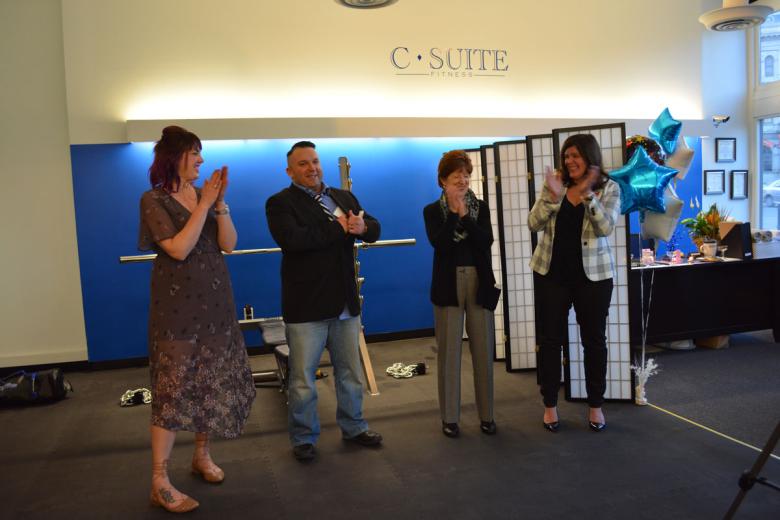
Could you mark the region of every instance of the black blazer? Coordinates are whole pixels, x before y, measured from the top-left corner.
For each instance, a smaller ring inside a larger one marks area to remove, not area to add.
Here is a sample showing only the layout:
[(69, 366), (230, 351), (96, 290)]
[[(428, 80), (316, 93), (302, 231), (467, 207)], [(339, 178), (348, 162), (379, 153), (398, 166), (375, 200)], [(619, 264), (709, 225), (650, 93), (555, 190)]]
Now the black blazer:
[[(317, 202), (303, 190), (291, 184), (289, 187), (270, 197), (266, 202), (266, 216), (271, 235), (282, 250), (281, 278), (282, 282), (282, 312), (285, 322), (294, 323), (317, 321), (338, 317), (346, 305), (353, 316), (359, 315), (360, 309), (355, 279), (353, 247), (356, 236), (345, 233), (338, 222), (330, 221)], [(330, 196), (346, 214), (350, 209), (356, 214), (362, 209), (357, 199), (348, 191), (330, 188)], [(361, 239), (366, 242), (375, 242), (380, 236), (380, 223), (365, 212), (363, 218), (368, 228)]]
[(489, 310), (495, 310), (501, 290), (497, 288), (491, 264), (491, 248), (493, 237), (488, 205), (479, 199), (479, 214), (476, 222), (467, 215), (461, 219), (456, 213), (448, 212), (445, 220), (438, 200), (425, 207), (423, 212), (428, 239), (434, 248), (433, 268), (430, 295), (433, 304), (439, 306), (458, 306), (456, 279), (456, 256), (454, 252), (455, 244), (453, 238), (456, 225), (460, 219), (464, 229), (468, 232), (466, 243), (471, 246), (478, 277), (477, 303)]

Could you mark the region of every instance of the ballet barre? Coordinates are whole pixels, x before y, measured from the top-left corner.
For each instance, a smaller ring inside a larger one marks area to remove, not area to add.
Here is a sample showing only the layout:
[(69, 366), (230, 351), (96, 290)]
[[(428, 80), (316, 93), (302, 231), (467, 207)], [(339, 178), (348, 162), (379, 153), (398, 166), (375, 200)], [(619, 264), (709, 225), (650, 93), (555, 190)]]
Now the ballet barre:
[[(373, 243), (361, 242), (355, 242), (354, 249), (366, 249), (386, 247), (416, 245), (416, 239), (379, 240)], [(233, 256), (259, 254), (277, 253), (281, 253), (281, 248), (263, 248), (259, 249), (252, 249), (236, 250), (230, 253), (221, 253), (226, 256)], [(119, 264), (130, 263), (135, 263), (152, 261), (156, 258), (156, 254), (119, 256)]]

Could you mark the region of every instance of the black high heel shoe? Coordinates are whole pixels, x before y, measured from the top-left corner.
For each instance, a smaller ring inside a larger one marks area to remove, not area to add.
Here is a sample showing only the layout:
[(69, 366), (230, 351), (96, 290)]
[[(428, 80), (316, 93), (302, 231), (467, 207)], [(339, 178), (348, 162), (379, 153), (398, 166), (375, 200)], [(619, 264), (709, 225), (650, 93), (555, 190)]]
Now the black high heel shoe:
[(543, 422), (543, 425), (545, 429), (553, 433), (557, 433), (559, 429), (560, 425), (560, 421), (556, 421), (551, 423), (547, 423)]
[(593, 431), (596, 432), (600, 432), (604, 430), (606, 426), (606, 424), (605, 423), (601, 423), (590, 421), (588, 421), (589, 428)]
[(483, 434), (492, 435), (496, 434), (497, 430), (495, 421), (481, 421), (480, 428)]
[(457, 423), (450, 423), (442, 422), (442, 431), (446, 437), (454, 438), (459, 436), (459, 427)]

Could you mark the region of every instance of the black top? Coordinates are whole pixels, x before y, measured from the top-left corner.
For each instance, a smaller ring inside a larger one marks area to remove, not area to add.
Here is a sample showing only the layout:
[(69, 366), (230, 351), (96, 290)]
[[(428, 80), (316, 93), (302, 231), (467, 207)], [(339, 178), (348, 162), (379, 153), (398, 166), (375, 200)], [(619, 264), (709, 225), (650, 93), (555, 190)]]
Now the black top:
[[(495, 278), (492, 270), (490, 249), (493, 242), (493, 237), (489, 209), (485, 201), (479, 200), (479, 214), (476, 222), (468, 216), (461, 218), (455, 213), (447, 212), (446, 220), (438, 200), (425, 207), (423, 212), (428, 238), (434, 249), (432, 276), (430, 296), (433, 304), (439, 306), (457, 306), (456, 266), (469, 264), (460, 263), (470, 254), (478, 276), (477, 303), (489, 310), (495, 310), (500, 292), (495, 286)], [(468, 234), (467, 238), (459, 242), (453, 240), (454, 232), (458, 222)]]
[(573, 206), (565, 195), (556, 219), (552, 255), (548, 276), (560, 282), (567, 283), (579, 282), (587, 279), (583, 265), (581, 239), (585, 207), (583, 203)]
[[(298, 323), (335, 318), (341, 314), (346, 304), (353, 316), (359, 315), (360, 309), (355, 278), (353, 245), (356, 237), (345, 233), (338, 221), (330, 221), (318, 202), (301, 189), (292, 185), (270, 197), (266, 203), (266, 216), (271, 235), (282, 250), (281, 276), (282, 284), (282, 313), (285, 323)], [(354, 195), (348, 191), (330, 188), (329, 195), (346, 214), (351, 210), (356, 215), (362, 208)], [(380, 237), (380, 223), (367, 213), (363, 214), (367, 229), (361, 239), (366, 242), (374, 242)]]
[(475, 266), (476, 264), (471, 246), (466, 239), (466, 241), (457, 242), (454, 249), (455, 255), (455, 262), (456, 266)]

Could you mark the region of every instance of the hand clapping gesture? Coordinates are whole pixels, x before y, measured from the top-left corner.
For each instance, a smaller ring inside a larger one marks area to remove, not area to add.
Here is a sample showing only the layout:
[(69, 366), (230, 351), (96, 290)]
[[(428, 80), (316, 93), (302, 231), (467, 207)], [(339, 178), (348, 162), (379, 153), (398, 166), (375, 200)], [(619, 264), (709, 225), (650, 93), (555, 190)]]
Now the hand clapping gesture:
[(596, 166), (590, 166), (585, 175), (576, 185), (578, 194), (582, 199), (593, 196), (593, 187), (596, 183), (600, 175), (600, 168)]
[(553, 198), (556, 203), (562, 199), (563, 191), (563, 187), (560, 172), (552, 170), (549, 166), (546, 166), (544, 175), (546, 184)]
[(358, 214), (354, 214), (351, 209), (349, 211), (347, 223), (348, 232), (353, 235), (362, 235), (366, 230), (366, 225), (364, 219), (363, 220), (364, 211), (360, 210)]
[(457, 214), (461, 217), (465, 216), (468, 212), (467, 205), (465, 201), (465, 196), (467, 189), (463, 189), (455, 185), (447, 185), (445, 188), (445, 195), (447, 202), (450, 211)]
[(214, 170), (210, 178), (205, 181), (201, 191), (201, 202), (208, 207), (213, 206), (218, 200), (223, 201), (224, 197), (224, 193), (227, 186), (227, 167), (223, 166), (221, 170)]

